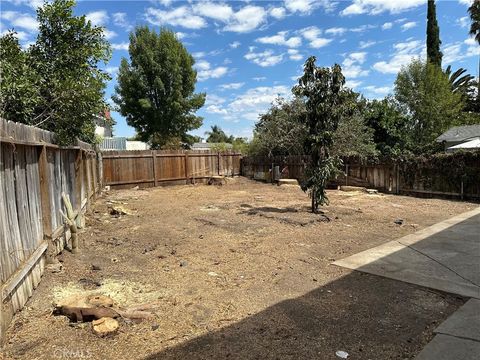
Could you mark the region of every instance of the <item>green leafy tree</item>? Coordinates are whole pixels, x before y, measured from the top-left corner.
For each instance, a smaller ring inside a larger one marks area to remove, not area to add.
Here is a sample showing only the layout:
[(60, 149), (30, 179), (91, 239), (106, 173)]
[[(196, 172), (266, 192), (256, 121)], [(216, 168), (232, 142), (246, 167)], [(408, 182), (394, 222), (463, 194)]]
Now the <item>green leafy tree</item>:
[(196, 111), (204, 105), (205, 99), (205, 93), (194, 93), (197, 73), (193, 68), (194, 60), (172, 31), (162, 28), (158, 34), (147, 27), (138, 27), (130, 35), (130, 44), (129, 48), (130, 64), (126, 58), (122, 59), (118, 75), (118, 84), (115, 89), (116, 93), (113, 97), (114, 102), (118, 105), (119, 111), (126, 119), (128, 124), (136, 129), (137, 133), (143, 141), (150, 142), (154, 148), (159, 148), (168, 143), (170, 138), (177, 138), (182, 141), (186, 140), (186, 133), (201, 126), (202, 118), (195, 115)]
[(333, 135), (333, 139), (332, 154), (341, 157), (346, 157), (365, 158), (377, 155), (377, 151), (373, 140), (374, 130), (367, 125), (364, 115), (366, 106), (366, 101), (355, 92), (350, 89), (345, 89), (343, 93), (343, 101), (341, 115), (338, 126)]
[(232, 143), (235, 137), (231, 136), (227, 136), (225, 132), (217, 125), (213, 125), (212, 127), (211, 125), (211, 131), (208, 131), (204, 134), (208, 136), (206, 141), (209, 143)]
[(423, 62), (419, 60), (413, 60), (410, 64), (402, 68), (399, 73), (395, 82), (395, 98), (404, 112), (408, 115), (409, 123), (408, 127), (411, 135), (412, 146), (416, 148), (415, 152), (421, 152), (424, 147), (431, 145), (438, 136), (452, 126), (461, 124), (464, 119), (462, 112), (465, 105), (461, 94), (452, 91), (452, 87), (448, 77), (439, 67), (429, 62)]
[(104, 100), (104, 90), (106, 83), (110, 78), (106, 72), (100, 70), (99, 65), (108, 61), (110, 55), (109, 46), (104, 37), (103, 28), (94, 26), (82, 16), (73, 16), (74, 0), (56, 0), (46, 3), (36, 11), (39, 25), (39, 32), (35, 43), (26, 51), (21, 50), (9, 34), (2, 38), (1, 60), (2, 64), (2, 93), (5, 88), (5, 96), (2, 95), (2, 116), (56, 132), (59, 144), (71, 144), (76, 138), (93, 143), (95, 142), (95, 129), (94, 116), (103, 112), (106, 107)]
[(441, 42), (439, 32), (439, 28), (436, 16), (436, 9), (435, 0), (428, 0), (427, 11), (427, 29), (426, 34), (427, 56), (428, 61), (437, 66), (441, 68), (442, 59), (443, 55), (440, 49)]
[(257, 155), (271, 156), (280, 155), (303, 155), (303, 146), (308, 132), (305, 123), (306, 112), (305, 103), (302, 98), (296, 97), (290, 101), (280, 98), (276, 99), (268, 111), (260, 116), (259, 121), (255, 124), (254, 135), (251, 151)]
[(471, 6), (469, 7), (468, 11), (470, 15), (471, 21), (470, 32), (469, 30), (470, 35), (474, 36), (476, 41), (480, 44), (480, 0), (474, 0)]
[(0, 38), (0, 67), (1, 71), (0, 82), (0, 116), (13, 121), (25, 123), (30, 123), (36, 120), (35, 109), (41, 100), (39, 92), (39, 78), (29, 64), (27, 52), (22, 51), (18, 40), (14, 32), (9, 32)]
[(326, 187), (327, 183), (337, 171), (339, 159), (330, 155), (334, 139), (334, 134), (341, 118), (345, 99), (344, 89), (345, 79), (338, 64), (328, 68), (317, 67), (315, 63), (316, 57), (310, 56), (305, 63), (303, 76), (299, 79), (299, 83), (292, 89), (295, 95), (305, 98), (306, 112), (305, 123), (308, 129), (308, 135), (305, 141), (305, 153), (310, 156), (310, 161), (305, 170), (305, 179), (301, 182), (302, 190), (309, 192), (312, 200), (311, 211), (317, 213), (319, 205), (328, 204), (328, 198), (326, 194)]
[(411, 147), (410, 129), (410, 125), (409, 117), (400, 110), (398, 105), (393, 98), (389, 97), (381, 100), (373, 100), (367, 103), (364, 115), (367, 126), (373, 130), (373, 138), (377, 151), (384, 156), (397, 157), (409, 151)]

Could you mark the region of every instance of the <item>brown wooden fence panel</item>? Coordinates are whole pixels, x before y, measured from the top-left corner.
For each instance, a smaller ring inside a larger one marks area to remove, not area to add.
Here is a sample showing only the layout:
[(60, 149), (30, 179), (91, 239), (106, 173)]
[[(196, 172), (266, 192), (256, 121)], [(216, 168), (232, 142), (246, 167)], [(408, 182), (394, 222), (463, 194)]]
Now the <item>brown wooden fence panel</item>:
[[(419, 196), (435, 196), (471, 199), (480, 199), (480, 155), (476, 153), (444, 154), (448, 165), (448, 159), (464, 165), (463, 170), (468, 174), (464, 179), (461, 175), (456, 178), (448, 175), (437, 165), (438, 159), (431, 163), (421, 158), (414, 159), (417, 164), (417, 170), (413, 173), (401, 163), (369, 164), (356, 163), (345, 159), (343, 167), (344, 173), (334, 182), (341, 184), (368, 186), (389, 193), (401, 193)], [(282, 156), (268, 157), (255, 156), (242, 158), (242, 175), (249, 177), (255, 177), (258, 173), (270, 174), (272, 164), (283, 169), (288, 169), (283, 177), (302, 179), (305, 165), (308, 161), (308, 156)], [(257, 178), (263, 178), (259, 174)]]
[(119, 188), (138, 185), (144, 187), (160, 185), (196, 182), (213, 176), (222, 175), (229, 176), (240, 175), (241, 169), (240, 162), (242, 155), (238, 153), (230, 152), (189, 151), (181, 150), (175, 151), (165, 150), (144, 150), (140, 151), (107, 151), (102, 154), (104, 184)]
[[(98, 184), (95, 188), (100, 189), (100, 176), (95, 153), (90, 145), (80, 142), (71, 147), (61, 148), (55, 144), (55, 134), (37, 128), (0, 119), (0, 272), (1, 288), (0, 327), (0, 341), (14, 313), (22, 308), (38, 284), (44, 269), (47, 254), (54, 255), (63, 250), (70, 238), (69, 230), (64, 224), (61, 212), (65, 210), (62, 200), (62, 193), (68, 194), (77, 215), (82, 213), (82, 202), (85, 206), (94, 197), (93, 188), (87, 180), (92, 179)], [(81, 170), (87, 167), (87, 162), (93, 165), (88, 173)]]

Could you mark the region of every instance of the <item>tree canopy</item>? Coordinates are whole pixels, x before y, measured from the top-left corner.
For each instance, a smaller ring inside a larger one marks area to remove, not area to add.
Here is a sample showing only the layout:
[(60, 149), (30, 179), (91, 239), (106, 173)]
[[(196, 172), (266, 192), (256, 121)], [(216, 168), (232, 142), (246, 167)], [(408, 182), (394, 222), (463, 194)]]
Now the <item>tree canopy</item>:
[(21, 49), (14, 33), (4, 35), (0, 40), (2, 46), (0, 62), (2, 67), (1, 92), (1, 115), (10, 120), (22, 122), (56, 132), (59, 143), (66, 144), (73, 142), (76, 138), (93, 143), (95, 126), (94, 117), (105, 109), (104, 91), (109, 75), (98, 66), (108, 61), (110, 54), (109, 44), (104, 37), (103, 28), (94, 26), (83, 16), (73, 16), (74, 0), (55, 0), (45, 4), (37, 10), (37, 19), (39, 23), (39, 32), (35, 43), (26, 51)]
[(146, 27), (137, 27), (130, 35), (130, 43), (129, 47), (130, 63), (126, 58), (122, 59), (118, 75), (118, 84), (115, 89), (116, 93), (113, 97), (114, 102), (118, 105), (119, 112), (126, 117), (127, 123), (136, 129), (138, 135), (144, 141), (150, 142), (155, 149), (166, 145), (174, 138), (189, 142), (187, 132), (201, 126), (202, 118), (195, 115), (196, 111), (204, 105), (205, 99), (205, 93), (194, 93), (197, 73), (193, 68), (194, 60), (183, 45), (172, 31), (162, 28), (159, 33)]
[(424, 147), (433, 143), (436, 138), (450, 127), (456, 125), (461, 124), (463, 120), (463, 116), (462, 112), (465, 104), (460, 93), (453, 92), (451, 84), (447, 75), (437, 66), (428, 62), (423, 62), (420, 60), (415, 60), (401, 69), (395, 81), (395, 98), (406, 113), (409, 119), (409, 123), (408, 127), (411, 135), (411, 141), (417, 152), (421, 151)]
[(471, 20), (471, 24), (469, 34), (470, 32), (470, 35), (474, 36), (476, 41), (480, 44), (480, 0), (474, 0), (468, 10)]

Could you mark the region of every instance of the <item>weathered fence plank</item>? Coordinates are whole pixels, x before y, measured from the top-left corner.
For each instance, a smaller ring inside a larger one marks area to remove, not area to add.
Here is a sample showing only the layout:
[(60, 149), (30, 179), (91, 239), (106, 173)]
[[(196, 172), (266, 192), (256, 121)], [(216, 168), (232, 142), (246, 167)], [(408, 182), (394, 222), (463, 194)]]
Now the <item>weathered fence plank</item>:
[(108, 151), (102, 153), (103, 171), (104, 184), (116, 187), (122, 187), (135, 185), (147, 187), (175, 183), (185, 183), (201, 181), (210, 177), (220, 175), (231, 176), (240, 174), (240, 160), (242, 155), (238, 153), (228, 152), (182, 151), (155, 151), (148, 150), (144, 151)]
[[(93, 148), (88, 144), (78, 141), (75, 146), (60, 147), (55, 143), (55, 134), (36, 128), (0, 119), (0, 277), (1, 285), (0, 330), (0, 342), (4, 335), (4, 332), (14, 314), (22, 308), (40, 281), (44, 269), (47, 253), (55, 254), (63, 250), (69, 240), (69, 233), (65, 228), (61, 212), (65, 209), (61, 199), (62, 191), (69, 195), (77, 214), (82, 214), (82, 204), (100, 188), (101, 179), (99, 173), (99, 169)], [(89, 168), (89, 174), (84, 174), (83, 170)]]

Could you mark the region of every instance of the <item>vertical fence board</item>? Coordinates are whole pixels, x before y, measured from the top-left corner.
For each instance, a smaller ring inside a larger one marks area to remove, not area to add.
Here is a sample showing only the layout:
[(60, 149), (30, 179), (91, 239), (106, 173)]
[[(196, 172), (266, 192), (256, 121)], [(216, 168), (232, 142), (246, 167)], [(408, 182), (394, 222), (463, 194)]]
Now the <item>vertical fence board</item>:
[[(82, 181), (82, 169), (86, 168), (87, 158), (81, 154), (92, 149), (90, 145), (79, 142), (76, 148), (59, 148), (55, 143), (55, 134), (36, 128), (0, 119), (0, 273), (2, 302), (0, 313), (0, 342), (3, 338), (5, 330), (14, 314), (22, 308), (40, 281), (44, 268), (47, 247), (51, 245), (57, 252), (62, 250), (67, 240), (68, 233), (64, 231), (63, 219), (60, 212), (64, 207), (61, 196), (62, 191), (69, 195), (73, 206), (80, 210), (81, 199), (86, 195), (86, 190), (94, 191), (100, 188), (101, 177), (96, 159), (89, 162), (90, 171), (87, 175), (95, 185), (85, 188), (89, 183)], [(56, 242), (51, 238), (55, 233), (62, 241)]]

